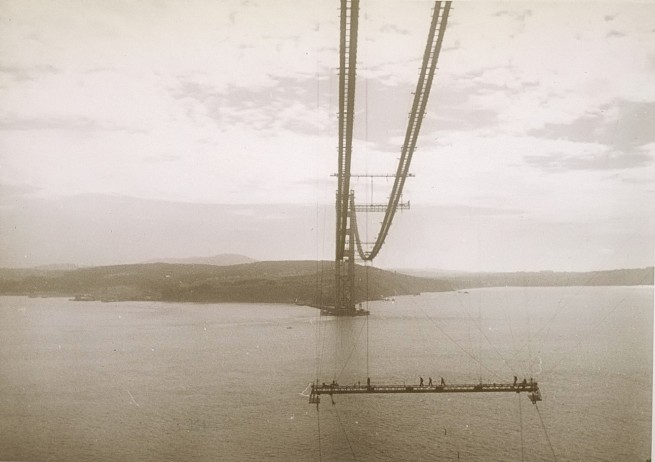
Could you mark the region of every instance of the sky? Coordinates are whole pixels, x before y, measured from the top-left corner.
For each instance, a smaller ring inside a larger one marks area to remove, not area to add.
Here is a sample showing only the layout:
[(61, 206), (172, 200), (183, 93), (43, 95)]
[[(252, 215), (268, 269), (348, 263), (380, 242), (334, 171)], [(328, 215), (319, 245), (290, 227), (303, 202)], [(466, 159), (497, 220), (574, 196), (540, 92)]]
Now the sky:
[[(240, 253), (259, 260), (333, 258), (337, 151), (339, 1), (317, 1), (12, 1), (0, 0), (0, 268), (65, 263), (88, 265), (128, 263), (161, 258)], [(560, 270), (579, 271), (653, 265), (655, 254), (655, 3), (503, 2), (458, 2), (453, 5), (427, 110), (404, 195), (412, 208), (397, 215), (386, 243), (373, 265), (389, 268), (424, 268), (478, 271)], [(361, 0), (353, 173), (388, 174), (396, 169), (431, 17), (432, 1)], [(385, 203), (392, 181), (359, 179), (353, 183), (358, 203)], [(381, 215), (359, 216), (366, 240), (373, 241)]]

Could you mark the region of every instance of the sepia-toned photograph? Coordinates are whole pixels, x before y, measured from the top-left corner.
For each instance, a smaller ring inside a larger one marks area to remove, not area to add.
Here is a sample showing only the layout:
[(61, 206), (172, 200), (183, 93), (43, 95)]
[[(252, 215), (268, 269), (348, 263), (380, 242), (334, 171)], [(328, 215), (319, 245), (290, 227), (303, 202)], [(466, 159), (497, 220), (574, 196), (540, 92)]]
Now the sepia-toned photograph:
[(655, 204), (655, 2), (355, 0), (0, 0), (0, 461), (522, 461), (652, 461)]

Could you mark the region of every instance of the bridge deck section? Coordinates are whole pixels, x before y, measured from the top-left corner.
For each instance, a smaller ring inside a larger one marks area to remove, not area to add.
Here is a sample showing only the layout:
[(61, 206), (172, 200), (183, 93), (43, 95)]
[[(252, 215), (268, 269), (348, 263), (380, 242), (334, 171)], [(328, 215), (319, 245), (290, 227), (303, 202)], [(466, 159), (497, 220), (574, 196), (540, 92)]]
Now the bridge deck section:
[(524, 392), (529, 393), (529, 397), (533, 403), (542, 399), (537, 381), (532, 381), (525, 383), (492, 383), (458, 384), (416, 385), (409, 385), (405, 384), (397, 385), (383, 385), (379, 384), (363, 385), (359, 384), (351, 385), (340, 385), (335, 383), (329, 384), (312, 384), (310, 394), (310, 403), (316, 403), (320, 402), (319, 395), (325, 394), (329, 395), (354, 394), (380, 394), (403, 393), (518, 393)]
[(421, 386), (417, 385), (349, 385), (333, 385), (329, 384), (313, 386), (312, 392), (316, 394), (347, 394), (370, 393), (455, 393), (478, 392), (534, 392), (538, 390), (538, 386), (536, 382), (524, 384), (519, 383), (515, 385), (511, 384), (473, 384), (425, 385)]

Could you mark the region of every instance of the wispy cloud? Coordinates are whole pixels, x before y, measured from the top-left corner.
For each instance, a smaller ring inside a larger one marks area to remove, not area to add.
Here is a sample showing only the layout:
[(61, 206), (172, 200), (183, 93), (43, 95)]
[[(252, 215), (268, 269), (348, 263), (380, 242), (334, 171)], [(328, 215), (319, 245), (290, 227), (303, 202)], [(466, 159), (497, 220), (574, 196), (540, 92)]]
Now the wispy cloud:
[(616, 151), (623, 151), (630, 152), (642, 146), (655, 141), (655, 102), (635, 102), (620, 100), (602, 107), (598, 112), (587, 114), (567, 124), (546, 124), (542, 129), (531, 131), (533, 136), (557, 139), (561, 138), (573, 141), (601, 143)]
[(643, 153), (599, 152), (601, 153), (583, 154), (574, 156), (555, 153), (554, 154), (539, 156), (526, 156), (525, 159), (528, 163), (538, 168), (551, 172), (563, 172), (573, 170), (613, 170), (639, 168), (654, 163), (655, 158), (649, 154)]
[(190, 123), (196, 126), (210, 126), (225, 131), (238, 129), (255, 130), (262, 136), (275, 138), (277, 134), (289, 131), (296, 133), (313, 135), (322, 130), (328, 130), (333, 121), (327, 115), (327, 107), (331, 89), (329, 83), (319, 78), (280, 78), (274, 86), (248, 88), (237, 86), (229, 86), (222, 92), (209, 85), (185, 78), (171, 88), (170, 93)]
[(492, 14), (492, 16), (501, 17), (505, 16), (518, 21), (524, 21), (528, 17), (532, 15), (532, 10), (528, 9), (519, 10), (502, 10)]
[(612, 30), (607, 33), (607, 37), (610, 38), (614, 37), (615, 38), (621, 38), (626, 36), (626, 34), (615, 30)]
[(77, 131), (87, 133), (93, 131), (124, 131), (132, 134), (143, 133), (147, 132), (144, 130), (127, 126), (113, 125), (115, 124), (100, 122), (91, 118), (79, 117), (58, 117), (26, 118), (12, 118), (5, 116), (0, 119), (0, 130), (37, 131), (43, 130), (72, 131)]
[(5, 75), (14, 81), (18, 82), (35, 80), (45, 74), (53, 74), (61, 71), (60, 70), (51, 65), (36, 65), (32, 67), (6, 66), (0, 65), (0, 75)]
[(0, 184), (0, 201), (4, 202), (10, 199), (17, 197), (29, 196), (38, 192), (39, 188), (34, 186), (22, 184)]

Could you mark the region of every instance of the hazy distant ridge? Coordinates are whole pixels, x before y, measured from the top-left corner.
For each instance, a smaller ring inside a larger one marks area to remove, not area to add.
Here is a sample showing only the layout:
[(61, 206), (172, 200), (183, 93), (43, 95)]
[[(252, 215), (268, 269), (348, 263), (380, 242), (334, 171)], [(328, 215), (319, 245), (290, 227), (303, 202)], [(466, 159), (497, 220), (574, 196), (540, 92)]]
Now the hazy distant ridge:
[(181, 264), (199, 264), (221, 266), (227, 266), (251, 263), (258, 261), (243, 255), (237, 254), (226, 253), (207, 257), (170, 258), (154, 259), (143, 263), (158, 263)]
[[(182, 302), (234, 302), (295, 303), (315, 305), (333, 304), (334, 284), (333, 262), (300, 261), (268, 261), (226, 266), (158, 263), (81, 268), (71, 270), (17, 269), (0, 269), (0, 295), (69, 296), (85, 295), (85, 298), (105, 301), (154, 300)], [(653, 267), (579, 273), (538, 272), (532, 273), (440, 273), (438, 278), (422, 277), (358, 266), (356, 270), (356, 300), (361, 301), (368, 297), (373, 300), (392, 296), (487, 287), (510, 286), (653, 285)]]
[(469, 273), (442, 271), (408, 270), (398, 270), (404, 274), (422, 277), (434, 278), (449, 281), (456, 289), (510, 286), (519, 287), (566, 286), (620, 286), (653, 285), (654, 277), (654, 267), (631, 269), (621, 269), (586, 272), (563, 272), (545, 271), (537, 272), (477, 273)]

